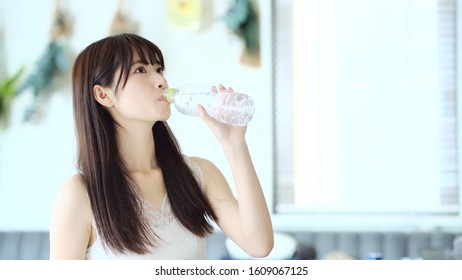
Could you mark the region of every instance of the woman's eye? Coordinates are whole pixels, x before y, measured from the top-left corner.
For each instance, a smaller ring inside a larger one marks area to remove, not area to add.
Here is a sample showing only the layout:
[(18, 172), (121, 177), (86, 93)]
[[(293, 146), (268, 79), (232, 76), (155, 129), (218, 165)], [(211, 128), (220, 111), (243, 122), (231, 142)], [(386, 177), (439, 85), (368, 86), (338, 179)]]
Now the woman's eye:
[(139, 66), (141, 67), (137, 67), (135, 70), (135, 73), (146, 73), (146, 71), (144, 67), (143, 66)]
[(158, 69), (157, 67), (157, 72), (161, 74), (163, 74), (164, 70), (164, 68), (163, 67), (159, 67)]

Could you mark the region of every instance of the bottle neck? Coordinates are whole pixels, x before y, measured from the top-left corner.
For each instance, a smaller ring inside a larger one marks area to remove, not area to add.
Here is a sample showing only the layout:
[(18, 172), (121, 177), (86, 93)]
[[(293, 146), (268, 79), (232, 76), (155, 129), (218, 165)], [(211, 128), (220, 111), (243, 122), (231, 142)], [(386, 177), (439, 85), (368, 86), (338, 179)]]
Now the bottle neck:
[(174, 98), (177, 93), (178, 93), (178, 89), (174, 88), (169, 88), (164, 91), (164, 95), (167, 101), (167, 102), (172, 103), (174, 102)]

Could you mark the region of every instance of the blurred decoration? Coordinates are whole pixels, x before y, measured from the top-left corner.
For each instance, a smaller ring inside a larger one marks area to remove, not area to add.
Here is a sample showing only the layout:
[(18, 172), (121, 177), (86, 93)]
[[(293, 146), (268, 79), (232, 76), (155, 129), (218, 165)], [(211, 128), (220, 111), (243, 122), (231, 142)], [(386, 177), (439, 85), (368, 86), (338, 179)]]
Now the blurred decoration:
[(453, 244), (453, 248), (451, 254), (452, 252), (452, 258), (458, 260), (462, 260), (462, 236), (458, 236), (454, 239)]
[(2, 20), (0, 17), (0, 57), (2, 58), (0, 61), (0, 80), (4, 78), (5, 77), (7, 73), (6, 66), (6, 54), (4, 50), (4, 33), (2, 24), (1, 20)]
[(16, 93), (16, 85), (24, 69), (22, 68), (16, 72), (12, 77), (7, 77), (0, 81), (0, 128), (6, 128), (9, 124), (9, 118), (10, 104)]
[(134, 33), (134, 34), (138, 33), (138, 24), (135, 22), (131, 20), (125, 15), (123, 11), (124, 9), (124, 0), (119, 0), (118, 6), (117, 10), (110, 27), (109, 31), (109, 35), (115, 35), (123, 33)]
[(260, 66), (260, 53), (259, 30), (258, 16), (253, 4), (252, 4), (250, 0), (235, 0), (234, 3), (227, 12), (225, 16), (225, 20), (227, 25), (231, 30), (235, 34), (244, 41), (244, 45), (245, 47), (241, 56), (241, 63), (251, 66), (258, 67)]
[(209, 0), (168, 0), (167, 9), (167, 15), (169, 24), (176, 29), (181, 31), (190, 32), (195, 32), (202, 31), (209, 27), (213, 21), (212, 16), (212, 2)]
[(24, 69), (21, 69), (12, 76), (8, 76), (8, 72), (6, 68), (6, 54), (4, 48), (4, 35), (3, 26), (0, 20), (0, 57), (4, 59), (0, 59), (0, 128), (6, 128), (9, 124), (9, 117), (11, 102), (15, 95), (16, 91), (16, 86), (19, 79)]
[(50, 96), (51, 86), (58, 76), (62, 75), (70, 69), (70, 60), (66, 51), (66, 40), (71, 32), (70, 20), (60, 6), (59, 0), (55, 0), (56, 7), (50, 32), (51, 39), (46, 48), (45, 52), (39, 59), (34, 70), (18, 88), (16, 95), (19, 95), (27, 89), (31, 88), (33, 93), (33, 102), (26, 111), (24, 115), (24, 121), (29, 122), (38, 122), (44, 114), (44, 107)]

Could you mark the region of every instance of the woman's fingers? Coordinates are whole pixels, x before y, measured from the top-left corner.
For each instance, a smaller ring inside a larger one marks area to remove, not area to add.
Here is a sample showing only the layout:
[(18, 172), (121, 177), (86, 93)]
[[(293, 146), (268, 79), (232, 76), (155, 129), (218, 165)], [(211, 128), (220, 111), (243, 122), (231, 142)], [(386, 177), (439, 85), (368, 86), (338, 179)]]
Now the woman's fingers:
[(198, 104), (197, 107), (199, 112), (199, 116), (205, 121), (208, 126), (214, 125), (213, 124), (217, 121), (211, 117), (210, 116), (206, 111), (204, 107), (202, 105)]
[[(227, 88), (221, 84), (220, 84), (218, 88), (220, 92), (233, 92), (233, 89), (230, 87)], [(212, 88), (216, 88), (215, 86)]]

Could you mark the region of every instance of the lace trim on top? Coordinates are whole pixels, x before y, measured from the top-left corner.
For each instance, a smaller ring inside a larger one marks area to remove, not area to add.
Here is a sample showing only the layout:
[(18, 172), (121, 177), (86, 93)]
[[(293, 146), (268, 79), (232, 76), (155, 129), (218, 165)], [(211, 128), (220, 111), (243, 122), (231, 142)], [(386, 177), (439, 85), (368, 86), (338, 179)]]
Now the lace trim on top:
[(163, 200), (162, 205), (160, 210), (157, 209), (149, 202), (147, 200), (141, 199), (143, 215), (147, 218), (148, 224), (157, 228), (164, 225), (171, 223), (175, 218), (168, 199), (166, 194)]
[[(144, 199), (140, 198), (141, 201), (143, 214), (146, 218), (149, 224), (150, 225), (157, 228), (170, 223), (176, 218), (172, 210), (167, 194), (165, 194), (161, 206), (159, 210), (155, 207), (148, 201)], [(202, 191), (205, 192), (205, 187), (203, 183), (203, 174), (201, 168), (196, 164), (190, 160), (187, 156), (183, 156), (187, 164), (191, 170), (199, 185)]]

